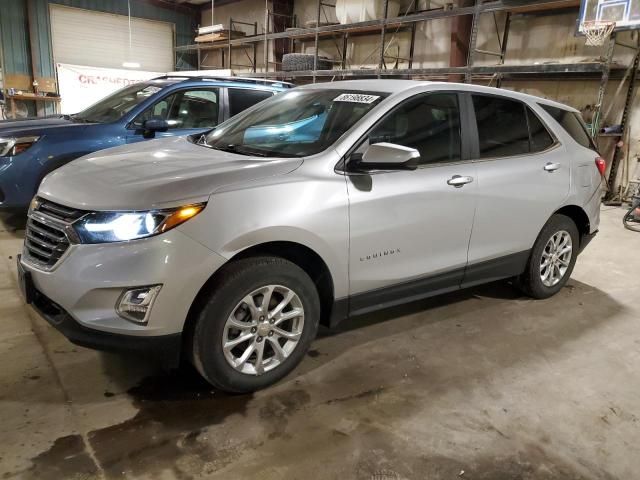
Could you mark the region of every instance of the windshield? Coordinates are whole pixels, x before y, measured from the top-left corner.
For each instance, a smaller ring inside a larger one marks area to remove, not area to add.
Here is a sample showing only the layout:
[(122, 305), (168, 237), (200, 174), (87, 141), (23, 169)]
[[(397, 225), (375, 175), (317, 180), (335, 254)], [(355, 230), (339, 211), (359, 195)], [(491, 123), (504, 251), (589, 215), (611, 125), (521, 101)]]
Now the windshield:
[(353, 92), (331, 89), (320, 90), (294, 90), (280, 94), (259, 104), (246, 113), (234, 118), (207, 134), (204, 144), (212, 148), (250, 155), (293, 157), (301, 157), (316, 154), (326, 149), (330, 146), (384, 98), (389, 94), (359, 91)]
[(123, 88), (108, 96), (81, 112), (73, 116), (74, 119), (90, 122), (104, 123), (116, 121), (118, 120), (136, 106), (157, 92), (161, 90), (161, 87), (144, 83), (139, 83)]

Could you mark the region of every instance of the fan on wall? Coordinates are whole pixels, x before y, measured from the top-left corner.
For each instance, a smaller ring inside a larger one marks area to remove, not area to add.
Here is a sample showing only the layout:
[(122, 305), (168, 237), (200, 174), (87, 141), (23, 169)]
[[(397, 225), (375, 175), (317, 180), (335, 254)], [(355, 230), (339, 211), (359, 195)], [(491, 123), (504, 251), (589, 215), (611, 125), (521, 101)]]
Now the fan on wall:
[(27, 118), (29, 115), (29, 113), (27, 105), (25, 102), (17, 100), (16, 102), (15, 100), (15, 106), (13, 110), (14, 116), (16, 118)]

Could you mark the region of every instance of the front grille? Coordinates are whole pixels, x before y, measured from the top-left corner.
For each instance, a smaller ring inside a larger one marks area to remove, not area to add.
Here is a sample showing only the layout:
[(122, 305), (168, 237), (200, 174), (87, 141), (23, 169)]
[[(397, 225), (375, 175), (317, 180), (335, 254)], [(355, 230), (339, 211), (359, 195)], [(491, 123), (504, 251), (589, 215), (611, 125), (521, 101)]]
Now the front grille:
[(87, 212), (82, 210), (71, 208), (40, 198), (39, 197), (37, 206), (35, 210), (66, 223), (71, 223), (81, 217)]
[(53, 268), (70, 246), (69, 233), (71, 229), (70, 225), (88, 212), (67, 207), (39, 198), (35, 208), (30, 212), (25, 231), (24, 256), (26, 261), (46, 270)]

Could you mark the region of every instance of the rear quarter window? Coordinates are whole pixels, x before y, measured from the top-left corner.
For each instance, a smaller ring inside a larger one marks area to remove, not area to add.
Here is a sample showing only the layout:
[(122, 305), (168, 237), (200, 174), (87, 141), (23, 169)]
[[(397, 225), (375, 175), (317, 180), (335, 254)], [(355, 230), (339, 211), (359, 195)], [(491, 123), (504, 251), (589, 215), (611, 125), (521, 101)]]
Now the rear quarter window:
[(274, 92), (270, 91), (246, 89), (229, 88), (229, 103), (230, 101), (229, 114), (232, 117), (254, 105), (264, 100), (273, 96)]
[(537, 104), (542, 108), (557, 121), (570, 136), (578, 143), (584, 147), (595, 151), (597, 150), (593, 141), (587, 130), (585, 125), (578, 113), (560, 108), (542, 104)]
[(530, 153), (530, 145), (529, 130), (525, 105), (519, 101), (504, 97), (489, 95), (473, 94), (472, 97), (478, 132), (480, 158), (495, 158), (521, 155)]

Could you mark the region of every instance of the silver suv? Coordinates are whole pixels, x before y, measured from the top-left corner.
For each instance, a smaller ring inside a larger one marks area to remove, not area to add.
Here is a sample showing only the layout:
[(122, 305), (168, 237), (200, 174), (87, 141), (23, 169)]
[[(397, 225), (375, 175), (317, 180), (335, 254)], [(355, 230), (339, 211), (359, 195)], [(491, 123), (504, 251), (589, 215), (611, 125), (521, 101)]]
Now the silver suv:
[(73, 342), (93, 348), (160, 352), (174, 365), (183, 354), (215, 386), (233, 392), (253, 391), (278, 381), (300, 362), (321, 324), (333, 326), (345, 318), (498, 279), (513, 278), (526, 294), (541, 299), (557, 293), (569, 279), (577, 257), (598, 229), (601, 175), (604, 167), (576, 110), (545, 99), (508, 91), (469, 85), (398, 80), (362, 80), (310, 85), (290, 90), (260, 103), (204, 135), (170, 138), (110, 149), (80, 159), (46, 176), (30, 209), (23, 254), (17, 264), (26, 300)]

